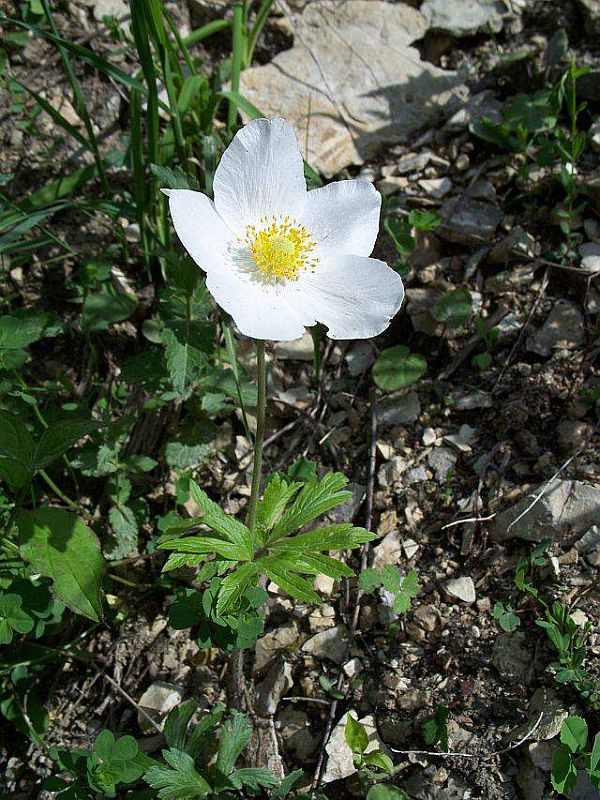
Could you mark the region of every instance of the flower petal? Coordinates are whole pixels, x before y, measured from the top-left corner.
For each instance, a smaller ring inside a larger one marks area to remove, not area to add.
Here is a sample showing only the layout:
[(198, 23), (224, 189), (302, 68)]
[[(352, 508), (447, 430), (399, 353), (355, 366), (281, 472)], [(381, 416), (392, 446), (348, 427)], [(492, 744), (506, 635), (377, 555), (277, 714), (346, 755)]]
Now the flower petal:
[(231, 268), (228, 272), (209, 273), (207, 277), (207, 287), (219, 305), (231, 315), (241, 333), (252, 338), (279, 341), (293, 340), (302, 336), (306, 325), (315, 325), (315, 319), (304, 320), (300, 308), (293, 302), (291, 284), (269, 285), (253, 278), (247, 273)]
[(232, 237), (232, 233), (218, 214), (212, 201), (203, 193), (190, 190), (162, 190), (169, 198), (169, 207), (175, 229), (181, 242), (195, 262), (208, 273), (224, 271), (228, 266), (227, 246)]
[(378, 232), (382, 199), (380, 194), (369, 181), (357, 179), (334, 182), (324, 187), (308, 192), (303, 222), (317, 240), (317, 252), (319, 256), (337, 253), (346, 253), (362, 256), (369, 256), (372, 252)]
[(302, 157), (299, 151), (293, 128), (281, 118), (271, 120), (259, 119), (251, 121), (238, 132), (223, 155), (214, 175), (215, 207), (221, 216), (236, 234), (241, 234), (247, 225), (257, 223), (262, 216), (280, 215), (299, 216), (303, 210), (307, 194)]
[(364, 339), (373, 337), (383, 332), (400, 308), (404, 297), (404, 288), (400, 276), (386, 264), (380, 260), (352, 255), (336, 255), (320, 262), (314, 273), (308, 274), (298, 282), (298, 291), (297, 305), (302, 307), (306, 319), (313, 317), (328, 327), (327, 335), (333, 339)]

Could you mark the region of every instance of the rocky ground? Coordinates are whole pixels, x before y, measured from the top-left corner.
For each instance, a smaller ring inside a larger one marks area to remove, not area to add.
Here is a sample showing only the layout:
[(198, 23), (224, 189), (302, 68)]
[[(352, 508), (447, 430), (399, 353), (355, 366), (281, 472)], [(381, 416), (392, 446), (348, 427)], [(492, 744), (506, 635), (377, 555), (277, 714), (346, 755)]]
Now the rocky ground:
[[(546, 595), (571, 604), (579, 622), (592, 621), (587, 667), (595, 675), (600, 651), (598, 588), (582, 592), (597, 580), (600, 563), (600, 456), (597, 433), (600, 290), (600, 191), (598, 113), (600, 8), (595, 0), (531, 2), (428, 0), (422, 2), (278, 2), (255, 65), (244, 73), (242, 90), (265, 115), (282, 115), (295, 125), (309, 161), (327, 177), (361, 176), (373, 181), (395, 213), (435, 208), (443, 222), (435, 231), (419, 233), (406, 280), (408, 300), (389, 332), (378, 342), (329, 344), (324, 354), (322, 389), (315, 388), (311, 337), (269, 349), (269, 469), (278, 469), (301, 456), (351, 476), (354, 499), (343, 516), (364, 524), (366, 490), (373, 488), (373, 528), (379, 538), (371, 547), (368, 564), (418, 570), (420, 591), (410, 611), (397, 619), (384, 592), (363, 596), (355, 635), (350, 642), (356, 587), (319, 580), (324, 605), (315, 609), (289, 600), (271, 585), (266, 633), (245, 659), (254, 708), (265, 724), (269, 765), (279, 773), (300, 766), (311, 776), (324, 750), (322, 781), (329, 799), (357, 794), (357, 776), (343, 738), (344, 714), (351, 708), (402, 768), (398, 781), (411, 798), (445, 800), (464, 798), (544, 800), (556, 796), (548, 785), (551, 755), (563, 716), (577, 711), (600, 723), (572, 689), (558, 686), (547, 668), (554, 657), (531, 602), (520, 607), (521, 625), (514, 633), (503, 632), (491, 613), (496, 603), (515, 595), (514, 574), (518, 558), (543, 539), (550, 538), (549, 561), (537, 577)], [(160, 739), (123, 692), (149, 713), (164, 713), (182, 698), (195, 697), (205, 709), (226, 698), (227, 660), (218, 650), (200, 650), (189, 632), (168, 628), (165, 605), (147, 591), (145, 604), (132, 592), (135, 613), (96, 634), (86, 645), (113, 682), (106, 682), (98, 671), (66, 665), (52, 684), (50, 744), (84, 745), (106, 724), (119, 731), (140, 730), (150, 752)], [(487, 145), (470, 132), (469, 123), (483, 114), (494, 117), (514, 94), (538, 88), (562, 72), (568, 45), (592, 71), (582, 82), (590, 139), (578, 176), (590, 193), (577, 225), (582, 236), (576, 259), (560, 263), (552, 254), (562, 236), (550, 217), (548, 197), (561, 194), (549, 168), (533, 168), (524, 176), (518, 159)], [(236, 421), (222, 425), (219, 454), (200, 474), (204, 486), (236, 512), (248, 498), (249, 444)], [(381, 349), (401, 342), (427, 358), (428, 372), (407, 391), (373, 394), (370, 368)], [(132, 68), (131, 53), (116, 51), (99, 19), (128, 10), (121, 0), (88, 0), (64, 5), (61, 26)], [(1, 172), (17, 171), (24, 190), (42, 181), (48, 141), (32, 140), (0, 113)], [(14, 73), (68, 111), (58, 57), (49, 47), (32, 42), (11, 62)], [(123, 101), (115, 87), (87, 70), (84, 75), (104, 138), (118, 146)], [(449, 709), (449, 750), (479, 755), (480, 759), (393, 752), (425, 749), (420, 725), (440, 704)], [(431, 313), (438, 298), (454, 287), (467, 286), (476, 312), (467, 324), (449, 331)], [(473, 322), (477, 314), (500, 329), (486, 370), (476, 369), (470, 359), (485, 349)], [(226, 3), (190, 0), (190, 8), (178, 8), (182, 29), (220, 15)], [(17, 775), (29, 756), (31, 773), (44, 774), (45, 762), (35, 749), (14, 755), (0, 733), (0, 756)], [(11, 274), (17, 288), (33, 294), (61, 282), (34, 264), (31, 275)], [(103, 232), (77, 220), (58, 221), (70, 234), (79, 225), (81, 241), (93, 252)], [(391, 239), (382, 231), (375, 255), (391, 262), (398, 258)], [(338, 681), (343, 695), (335, 707), (320, 678)], [(133, 563), (130, 578), (150, 584), (151, 575)], [(218, 41), (205, 54), (210, 63), (227, 44)], [(375, 430), (375, 470), (370, 469), (370, 429)], [(542, 719), (524, 745), (509, 749), (530, 731), (542, 711)], [(242, 343), (243, 359), (252, 370), (251, 346)], [(599, 797), (582, 783), (577, 798)], [(122, 327), (121, 340), (134, 342), (136, 332)], [(32, 69), (34, 47), (46, 70)], [(326, 744), (322, 741), (330, 715), (334, 728)], [(50, 137), (52, 122), (40, 119)]]

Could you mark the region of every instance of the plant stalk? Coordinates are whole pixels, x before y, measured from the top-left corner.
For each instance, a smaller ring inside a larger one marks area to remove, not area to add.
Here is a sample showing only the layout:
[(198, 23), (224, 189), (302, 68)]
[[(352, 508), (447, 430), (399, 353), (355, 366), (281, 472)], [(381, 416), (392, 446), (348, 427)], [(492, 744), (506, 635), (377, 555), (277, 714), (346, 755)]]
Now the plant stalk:
[[(245, 5), (244, 0), (235, 0), (233, 7), (232, 52), (231, 63), (231, 91), (235, 93), (239, 92), (240, 82), (240, 76), (243, 58), (244, 42), (244, 17)], [(237, 105), (233, 99), (229, 101), (227, 124), (228, 133), (232, 136), (237, 120)]]
[(265, 344), (263, 340), (257, 340), (256, 344), (258, 384), (257, 417), (257, 426), (254, 447), (253, 469), (250, 500), (248, 509), (247, 526), (253, 534), (256, 525), (257, 509), (261, 480), (265, 426), (266, 400)]

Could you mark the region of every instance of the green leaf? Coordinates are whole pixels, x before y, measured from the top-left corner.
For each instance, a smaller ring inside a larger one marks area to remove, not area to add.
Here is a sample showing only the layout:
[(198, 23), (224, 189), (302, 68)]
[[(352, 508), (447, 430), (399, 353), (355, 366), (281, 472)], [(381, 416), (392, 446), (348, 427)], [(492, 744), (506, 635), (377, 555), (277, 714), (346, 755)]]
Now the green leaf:
[(348, 483), (347, 479), (342, 473), (332, 473), (327, 474), (319, 480), (305, 484), (291, 507), (274, 527), (268, 541), (274, 541), (300, 528), (312, 520), (339, 505), (349, 500), (352, 496), (350, 492), (340, 490)]
[(190, 490), (192, 498), (204, 513), (201, 519), (202, 523), (226, 538), (238, 547), (240, 551), (244, 551), (248, 560), (253, 558), (253, 543), (251, 533), (245, 525), (231, 516), (226, 514), (217, 504), (210, 500), (207, 494), (201, 490), (196, 481), (191, 481)]
[(593, 772), (597, 771), (600, 766), (600, 732), (595, 736), (591, 754), (590, 752), (589, 770)]
[(369, 742), (368, 735), (363, 725), (348, 712), (346, 716), (345, 733), (345, 739), (347, 744), (353, 752), (362, 755), (366, 749)]
[[(172, 550), (177, 553), (204, 554), (216, 553), (224, 559), (228, 561), (241, 561), (246, 560), (246, 551), (226, 540), (205, 535), (207, 536), (191, 536), (180, 539), (161, 541), (158, 546), (161, 549)], [(165, 565), (164, 570), (176, 568), (179, 564), (169, 559), (168, 565)]]
[(32, 477), (35, 444), (28, 430), (19, 418), (5, 412), (0, 412), (0, 477), (5, 479), (11, 489), (15, 491), (21, 488)]
[(372, 541), (376, 538), (374, 534), (361, 527), (357, 527), (349, 523), (339, 523), (328, 527), (320, 528), (272, 543), (270, 547), (275, 551), (279, 548), (318, 551), (325, 551), (343, 549), (352, 549), (364, 543)]
[(271, 788), (277, 785), (278, 782), (268, 768), (243, 768), (236, 771), (230, 776), (230, 781), (235, 788), (239, 790), (246, 788), (256, 792), (261, 788)]
[(377, 590), (382, 583), (382, 577), (379, 571), (371, 567), (366, 569), (360, 573), (358, 581), (359, 588), (366, 593), (372, 593)]
[(426, 231), (433, 230), (441, 224), (441, 219), (438, 213), (433, 210), (424, 210), (414, 209), (409, 212), (408, 221), (411, 226), (419, 230)]
[(500, 626), (505, 632), (512, 633), (518, 627), (520, 626), (520, 620), (512, 606), (498, 601), (494, 606), (493, 613), (494, 618), (498, 620)]
[(235, 711), (232, 716), (223, 724), (220, 735), (216, 763), (216, 772), (222, 776), (228, 776), (234, 771), (236, 762), (239, 757), (252, 738), (252, 728), (247, 717)]
[(432, 310), (432, 316), (447, 327), (451, 329), (459, 327), (467, 322), (470, 316), (472, 308), (472, 299), (468, 290), (462, 288), (458, 288), (449, 292), (441, 297), (435, 304)]
[(387, 216), (384, 221), (384, 227), (392, 239), (396, 247), (398, 253), (403, 256), (406, 256), (413, 252), (416, 243), (411, 231), (412, 225), (406, 220), (402, 220), (395, 217)]
[(100, 423), (91, 420), (85, 421), (68, 421), (56, 421), (48, 428), (44, 432), (36, 447), (34, 457), (35, 469), (44, 469), (56, 459), (66, 452), (84, 436), (100, 427)]
[(578, 771), (570, 751), (566, 746), (562, 745), (555, 750), (552, 761), (551, 782), (555, 790), (564, 795), (567, 795), (576, 787)]
[(307, 603), (320, 604), (321, 599), (312, 587), (310, 582), (292, 572), (295, 568), (295, 560), (293, 555), (282, 554), (282, 555), (263, 557), (256, 562), (261, 572), (265, 574), (281, 588), (293, 597)]
[(151, 163), (150, 168), (152, 175), (157, 178), (160, 184), (162, 184), (161, 188), (174, 189), (182, 189), (199, 190), (200, 186), (197, 180), (194, 176), (188, 174), (178, 165), (173, 169), (166, 166)]
[(287, 470), (286, 475), (291, 481), (308, 482), (313, 482), (318, 479), (317, 466), (315, 463), (303, 457), (301, 457), (293, 462)]
[(399, 589), (396, 594), (394, 601), (393, 609), (395, 613), (400, 614), (405, 613), (410, 607), (411, 602), (418, 594), (418, 572), (413, 568), (402, 581)]
[(588, 732), (588, 727), (586, 721), (582, 718), (578, 716), (569, 716), (563, 721), (560, 732), (560, 741), (573, 753), (579, 753), (584, 751), (587, 742)]
[(421, 728), (423, 738), (427, 745), (431, 746), (438, 744), (443, 752), (448, 752), (448, 712), (447, 708), (440, 704), (436, 708), (434, 715), (423, 722)]
[(379, 768), (390, 774), (392, 774), (394, 770), (394, 766), (392, 760), (387, 754), (380, 750), (376, 750), (363, 756), (363, 763), (369, 766), (374, 766)]
[(137, 305), (137, 299), (131, 295), (124, 292), (117, 292), (104, 285), (98, 293), (88, 295), (83, 304), (81, 319), (82, 326), (90, 333), (106, 330), (111, 325), (129, 318), (135, 310)]
[(258, 578), (258, 568), (255, 562), (247, 562), (242, 565), (223, 579), (220, 585), (217, 603), (217, 614), (221, 615), (234, 612), (239, 604), (247, 588), (255, 586)]
[(404, 345), (397, 345), (384, 351), (373, 364), (373, 378), (377, 386), (386, 391), (393, 391), (407, 387), (416, 382), (427, 369), (427, 364), (425, 358), (419, 354), (413, 353)]
[(182, 398), (187, 398), (190, 394), (192, 385), (201, 379), (206, 369), (208, 361), (206, 354), (189, 344), (181, 344), (173, 332), (167, 329), (162, 333), (167, 342), (165, 350), (166, 365), (173, 388)]
[(21, 512), (17, 519), (20, 537), (20, 550), (22, 558), (29, 563), (35, 571), (52, 579), (54, 592), (63, 603), (74, 611), (96, 621), (102, 618), (101, 587), (103, 564), (99, 543), (95, 534), (82, 520), (73, 514), (57, 508), (39, 508), (33, 511)]
[(9, 593), (5, 594), (0, 594), (0, 644), (7, 644), (11, 642), (13, 637), (12, 631), (23, 634), (30, 632), (34, 626), (34, 621), (31, 617), (22, 607), (23, 600), (21, 596), (16, 594)]
[(114, 538), (114, 542), (112, 542), (108, 548), (105, 544), (105, 554), (108, 560), (117, 560), (128, 557), (138, 546), (138, 524), (134, 513), (131, 507), (123, 504), (109, 508), (108, 517)]
[(185, 751), (188, 725), (197, 707), (196, 701), (191, 699), (181, 703), (170, 711), (164, 723), (163, 734), (165, 741), (169, 747), (178, 750)]
[(50, 319), (50, 315), (46, 313), (34, 312), (29, 312), (26, 314), (16, 315), (7, 315), (0, 318), (0, 349), (19, 350), (26, 347), (42, 338), (44, 330)]
[(400, 789), (396, 787), (384, 784), (378, 784), (371, 787), (367, 793), (366, 800), (408, 800), (408, 796)]
[(286, 776), (281, 782), (273, 794), (274, 798), (286, 798), (297, 783), (303, 778), (304, 774), (303, 770), (298, 769)]
[(144, 773), (144, 779), (154, 789), (158, 789), (158, 797), (162, 800), (192, 800), (205, 797), (212, 792), (211, 787), (201, 775), (196, 771), (193, 760), (187, 753), (171, 748), (162, 751), (163, 756), (169, 767), (161, 765), (152, 766)]
[(259, 503), (257, 515), (257, 519), (260, 526), (267, 531), (271, 530), (281, 517), (291, 499), (302, 486), (302, 482), (289, 483), (283, 479), (280, 475), (276, 474), (270, 480), (265, 489), (263, 497)]

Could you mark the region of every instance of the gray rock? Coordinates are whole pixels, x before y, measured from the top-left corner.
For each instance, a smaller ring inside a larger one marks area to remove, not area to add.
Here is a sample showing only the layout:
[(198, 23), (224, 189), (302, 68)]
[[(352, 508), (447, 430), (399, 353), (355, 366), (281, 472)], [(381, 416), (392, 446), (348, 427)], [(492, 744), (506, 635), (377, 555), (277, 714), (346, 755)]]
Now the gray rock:
[(241, 81), (241, 93), (268, 117), (283, 116), (294, 126), (301, 142), (307, 141), (306, 159), (318, 170), (329, 177), (350, 164), (359, 164), (375, 155), (384, 144), (409, 141), (417, 131), (456, 111), (469, 93), (457, 73), (442, 70), (421, 60), (418, 50), (409, 46), (427, 31), (427, 22), (423, 14), (407, 5), (368, 0), (316, 0), (307, 5), (303, 13), (293, 19), (295, 47), (277, 54), (270, 64), (244, 70)]
[(312, 734), (310, 728), (310, 719), (306, 713), (291, 707), (283, 709), (277, 716), (277, 726), (280, 731), (282, 740), (286, 749), (293, 754), (299, 763), (303, 763), (310, 758), (321, 740)]
[(440, 210), (442, 224), (436, 229), (436, 233), (443, 238), (454, 243), (479, 245), (483, 242), (488, 243), (493, 237), (504, 215), (500, 208), (494, 205), (462, 196), (458, 196), (447, 201)]
[(457, 457), (450, 448), (444, 447), (439, 447), (432, 450), (428, 456), (428, 463), (434, 471), (436, 481), (441, 484), (445, 484), (447, 480), (449, 471), (451, 471), (456, 463)]
[(462, 576), (448, 581), (445, 587), (447, 594), (469, 604), (475, 603), (476, 595), (474, 583), (472, 578), (467, 576)]
[(352, 521), (355, 517), (362, 503), (365, 493), (365, 486), (351, 482), (344, 488), (352, 494), (350, 499), (338, 506), (327, 514), (327, 519), (334, 523), (342, 523)]
[(446, 292), (443, 288), (426, 286), (428, 287), (411, 288), (406, 290), (406, 311), (410, 317), (411, 323), (415, 331), (424, 333), (431, 336), (436, 336), (441, 335), (444, 326), (434, 318), (432, 313), (435, 305), (441, 296)]
[(581, 268), (587, 272), (594, 273), (600, 272), (600, 244), (595, 242), (584, 242), (579, 249), (579, 253), (582, 258), (580, 265)]
[(280, 660), (271, 666), (264, 680), (256, 687), (257, 695), (257, 701), (256, 708), (259, 714), (270, 716), (275, 713), (282, 697), (293, 685), (292, 670), (291, 664)]
[(402, 555), (402, 544), (399, 531), (390, 531), (373, 550), (373, 559), (372, 566), (377, 569), (382, 569), (389, 565), (396, 565), (400, 562)]
[(511, 230), (509, 234), (502, 239), (493, 247), (489, 255), (490, 261), (498, 263), (505, 262), (513, 258), (518, 254), (531, 259), (536, 255), (536, 242), (533, 236), (519, 226)]
[[(551, 689), (542, 688), (535, 691), (530, 702), (527, 720), (510, 733), (510, 740), (514, 742), (522, 740), (532, 729), (542, 713), (541, 719), (533, 733), (528, 738), (540, 741), (551, 740), (559, 734), (562, 723), (568, 715), (568, 711), (555, 693)], [(537, 762), (535, 766), (541, 766)]]
[(101, 21), (106, 16), (113, 16), (117, 18), (124, 17), (130, 13), (129, 4), (124, 0), (83, 0), (84, 4), (92, 7), (94, 16), (96, 20)]
[(418, 182), (421, 187), (427, 194), (435, 199), (440, 199), (447, 195), (452, 190), (452, 181), (447, 177), (441, 177), (443, 178), (427, 179), (420, 179)]
[[(346, 778), (356, 773), (352, 752), (345, 739), (345, 730), (347, 715), (346, 713), (337, 724), (333, 730), (325, 749), (328, 757), (326, 766), (322, 779), (323, 783), (329, 783)], [(367, 734), (369, 741), (365, 753), (382, 748), (382, 743), (379, 738), (373, 716), (369, 715), (360, 720)], [(353, 711), (352, 716), (357, 720), (357, 714)]]
[(273, 661), (276, 656), (283, 650), (290, 649), (298, 645), (300, 636), (298, 627), (295, 621), (269, 632), (260, 638), (257, 642), (255, 650), (255, 659), (254, 668), (256, 672), (260, 672)]
[(314, 343), (310, 332), (306, 332), (301, 338), (294, 340), (277, 342), (275, 346), (275, 354), (279, 359), (286, 360), (291, 360), (312, 361), (314, 356)]
[(501, 30), (509, 10), (506, 4), (497, 0), (426, 0), (421, 7), (422, 13), (427, 17), (431, 30), (457, 37), (471, 36), (479, 32), (488, 33), (490, 29), (496, 33)]
[[(519, 538), (535, 542), (539, 542), (546, 538), (558, 541), (584, 532), (600, 519), (600, 488), (578, 481), (557, 479), (549, 485), (539, 487), (534, 493), (523, 498), (513, 507), (499, 514), (491, 521), (489, 529), (491, 538), (496, 541), (502, 541), (514, 538)], [(543, 497), (530, 508), (535, 498), (543, 490)], [(516, 522), (517, 518), (529, 508), (529, 510)]]
[(383, 429), (398, 425), (406, 424), (415, 421), (419, 416), (421, 412), (421, 408), (417, 392), (409, 392), (408, 394), (398, 395), (393, 395), (378, 405), (377, 414), (378, 428)]
[[(150, 716), (158, 723), (174, 708), (183, 700), (183, 691), (180, 687), (161, 681), (156, 681), (148, 687), (139, 700), (139, 706)], [(154, 733), (155, 729), (149, 722), (145, 716), (138, 714), (138, 722), (142, 730), (146, 733)]]
[(501, 675), (505, 678), (513, 679), (528, 685), (533, 673), (533, 655), (528, 646), (528, 635), (522, 631), (510, 634), (506, 633), (499, 634), (494, 645), (491, 661)]
[(457, 411), (471, 410), (479, 408), (488, 408), (492, 406), (492, 398), (487, 392), (480, 391), (466, 392), (458, 392), (454, 397), (455, 402), (454, 407)]
[(562, 349), (571, 349), (582, 344), (585, 337), (585, 327), (583, 315), (577, 306), (564, 300), (558, 300), (550, 313), (543, 326), (531, 336), (527, 340), (526, 346), (528, 350), (544, 357), (549, 357), (556, 346)]
[(377, 353), (370, 341), (359, 341), (352, 344), (348, 350), (345, 357), (349, 372), (351, 376), (355, 377), (366, 371), (375, 361)]
[(307, 640), (302, 647), (302, 651), (317, 658), (326, 658), (338, 664), (343, 662), (347, 654), (349, 632), (345, 625), (339, 625), (318, 633)]

